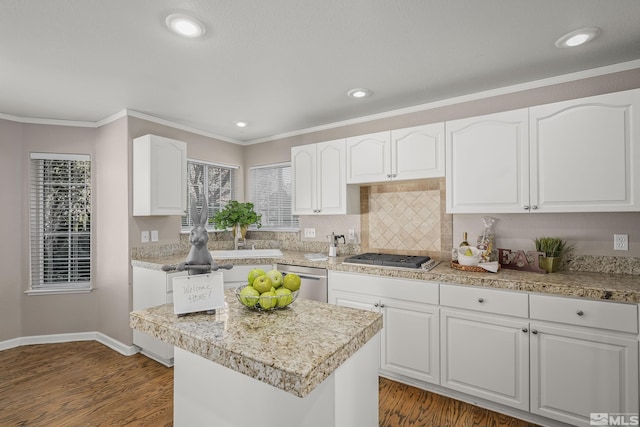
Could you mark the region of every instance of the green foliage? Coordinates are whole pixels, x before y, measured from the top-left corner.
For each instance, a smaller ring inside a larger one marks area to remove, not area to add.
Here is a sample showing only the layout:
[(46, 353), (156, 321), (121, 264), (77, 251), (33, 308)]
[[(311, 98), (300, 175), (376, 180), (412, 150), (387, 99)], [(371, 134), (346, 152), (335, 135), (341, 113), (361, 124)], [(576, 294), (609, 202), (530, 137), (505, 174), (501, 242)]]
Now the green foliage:
[(242, 226), (247, 226), (255, 223), (259, 229), (261, 226), (261, 219), (262, 215), (257, 214), (254, 210), (254, 204), (249, 202), (241, 203), (235, 200), (231, 200), (226, 204), (224, 208), (216, 213), (209, 221), (210, 222), (214, 223), (217, 229), (222, 229), (233, 228), (236, 224), (240, 224)]
[(539, 237), (534, 240), (536, 249), (538, 252), (542, 252), (548, 257), (563, 257), (574, 247), (568, 245), (566, 241), (560, 238), (552, 237)]

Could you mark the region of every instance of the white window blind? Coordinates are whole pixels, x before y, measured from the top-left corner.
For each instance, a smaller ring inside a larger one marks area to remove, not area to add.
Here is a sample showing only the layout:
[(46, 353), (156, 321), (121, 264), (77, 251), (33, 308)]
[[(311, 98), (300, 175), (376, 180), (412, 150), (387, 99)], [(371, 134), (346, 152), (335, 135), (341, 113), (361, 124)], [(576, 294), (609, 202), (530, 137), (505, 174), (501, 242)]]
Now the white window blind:
[(30, 227), (31, 277), (31, 290), (87, 290), (91, 288), (91, 162), (89, 156), (39, 153), (31, 153)]
[(261, 223), (263, 229), (287, 229), (299, 227), (298, 218), (297, 216), (292, 215), (292, 166), (288, 163), (279, 164), (256, 167), (250, 169), (250, 197), (251, 201), (254, 205), (256, 212), (262, 215)]
[[(204, 202), (204, 195), (206, 194), (209, 207), (209, 219), (235, 196), (236, 172), (236, 167), (224, 166), (193, 160), (188, 160), (187, 165), (187, 192), (189, 199), (187, 202), (187, 215), (182, 217), (182, 231), (189, 231), (193, 226), (191, 219), (191, 198), (195, 197), (198, 210), (202, 209)], [(211, 223), (207, 228), (213, 230), (214, 228)]]

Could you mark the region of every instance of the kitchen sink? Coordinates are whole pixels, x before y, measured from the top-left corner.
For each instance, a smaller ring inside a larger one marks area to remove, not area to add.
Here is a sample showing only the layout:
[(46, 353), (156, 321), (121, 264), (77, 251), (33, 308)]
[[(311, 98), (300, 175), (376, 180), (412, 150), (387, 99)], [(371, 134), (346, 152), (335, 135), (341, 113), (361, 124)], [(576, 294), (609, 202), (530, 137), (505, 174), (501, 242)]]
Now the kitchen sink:
[(219, 250), (209, 251), (214, 259), (228, 259), (233, 258), (237, 259), (244, 258), (265, 258), (280, 257), (284, 254), (278, 249), (247, 249), (245, 250), (242, 249), (238, 250)]

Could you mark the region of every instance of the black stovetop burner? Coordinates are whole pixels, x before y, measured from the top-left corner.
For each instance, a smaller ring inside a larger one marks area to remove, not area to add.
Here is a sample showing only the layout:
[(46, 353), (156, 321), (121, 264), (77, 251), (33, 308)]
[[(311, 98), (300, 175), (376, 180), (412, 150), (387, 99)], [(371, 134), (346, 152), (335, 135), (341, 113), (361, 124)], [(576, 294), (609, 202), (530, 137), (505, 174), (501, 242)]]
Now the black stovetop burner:
[(385, 266), (411, 268), (420, 268), (422, 264), (430, 260), (430, 257), (426, 256), (397, 255), (391, 254), (369, 253), (365, 253), (346, 258), (343, 262), (346, 263), (361, 264)]

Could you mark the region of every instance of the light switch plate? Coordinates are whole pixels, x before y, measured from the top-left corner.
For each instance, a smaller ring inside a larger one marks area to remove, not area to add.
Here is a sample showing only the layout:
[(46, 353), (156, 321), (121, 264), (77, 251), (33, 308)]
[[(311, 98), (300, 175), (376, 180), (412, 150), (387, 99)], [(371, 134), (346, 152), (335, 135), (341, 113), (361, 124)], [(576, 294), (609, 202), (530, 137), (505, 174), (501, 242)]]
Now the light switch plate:
[(159, 238), (158, 231), (159, 230), (152, 230), (151, 233), (151, 241), (153, 242), (157, 242)]
[(149, 241), (149, 231), (142, 231), (141, 234), (141, 242), (144, 243), (148, 243)]
[(309, 238), (315, 238), (316, 236), (316, 229), (314, 228), (305, 228), (304, 231), (304, 237)]

